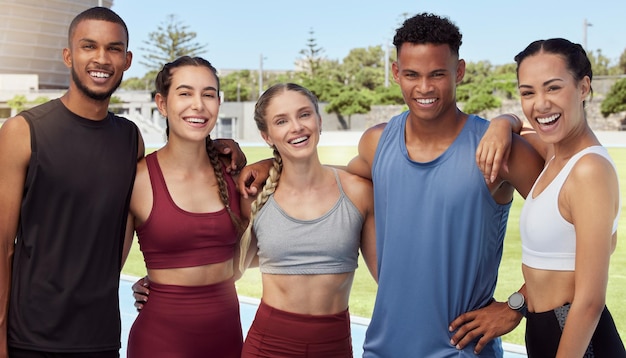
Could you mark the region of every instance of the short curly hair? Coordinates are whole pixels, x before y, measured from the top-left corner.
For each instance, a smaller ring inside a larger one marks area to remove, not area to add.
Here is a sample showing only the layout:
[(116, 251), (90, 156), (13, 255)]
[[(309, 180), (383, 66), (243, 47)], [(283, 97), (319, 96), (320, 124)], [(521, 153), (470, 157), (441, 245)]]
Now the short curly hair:
[(399, 54), (400, 48), (404, 43), (421, 44), (447, 44), (455, 55), (459, 56), (459, 49), (462, 43), (462, 35), (458, 27), (446, 17), (442, 17), (431, 13), (421, 13), (405, 20), (401, 27), (397, 29), (393, 40), (393, 44)]

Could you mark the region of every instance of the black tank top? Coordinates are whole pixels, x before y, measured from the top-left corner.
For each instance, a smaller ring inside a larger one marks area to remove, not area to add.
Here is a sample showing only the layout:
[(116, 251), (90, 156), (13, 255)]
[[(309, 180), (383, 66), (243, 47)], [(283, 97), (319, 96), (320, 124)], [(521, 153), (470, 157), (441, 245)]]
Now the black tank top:
[(53, 352), (93, 352), (119, 349), (121, 329), (118, 290), (126, 218), (135, 174), (138, 145), (138, 129), (132, 122), (109, 113), (103, 121), (92, 121), (73, 114), (57, 99), (21, 113), (30, 126), (32, 152), (25, 183), (13, 262), (11, 295), (9, 307), (8, 332), (8, 344), (12, 347)]

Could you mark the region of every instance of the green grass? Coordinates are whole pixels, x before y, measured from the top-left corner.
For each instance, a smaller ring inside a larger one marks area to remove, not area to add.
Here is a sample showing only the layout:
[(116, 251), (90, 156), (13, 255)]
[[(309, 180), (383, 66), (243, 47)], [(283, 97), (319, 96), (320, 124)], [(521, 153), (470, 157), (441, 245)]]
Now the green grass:
[[(523, 202), (522, 197), (516, 196), (510, 212), (508, 228), (495, 296), (498, 301), (504, 301), (510, 294), (518, 289), (523, 282), (521, 271), (521, 247), (519, 231), (519, 216)], [(607, 305), (611, 311), (621, 336), (626, 338), (626, 307), (623, 303), (626, 292), (626, 246), (618, 239), (617, 249), (612, 257), (607, 298)], [(364, 317), (371, 317), (376, 291), (376, 285), (370, 276), (365, 264), (361, 261), (357, 270), (350, 299), (350, 310), (353, 315)], [(320, 157), (323, 163), (345, 165), (356, 153), (356, 147), (319, 147)], [(261, 277), (258, 269), (249, 269), (237, 283), (237, 289), (240, 295), (260, 298), (261, 292)], [(622, 211), (626, 212), (624, 208), (626, 201), (626, 148), (610, 148), (609, 151), (618, 168), (622, 193)], [(135, 243), (122, 273), (138, 276), (146, 275), (142, 256)], [(270, 150), (265, 147), (242, 147), (250, 163), (272, 156)], [(524, 319), (522, 324), (509, 334), (503, 337), (504, 341), (517, 344), (524, 344)], [(626, 215), (621, 216), (618, 232), (624, 232), (626, 228)]]

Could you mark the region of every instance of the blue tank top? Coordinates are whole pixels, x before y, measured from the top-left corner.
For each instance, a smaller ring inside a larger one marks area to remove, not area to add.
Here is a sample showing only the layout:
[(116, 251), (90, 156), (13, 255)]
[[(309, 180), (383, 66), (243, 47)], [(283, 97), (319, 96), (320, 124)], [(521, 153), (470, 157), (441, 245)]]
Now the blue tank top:
[[(391, 119), (382, 133), (373, 162), (372, 173), (374, 188), (379, 284), (372, 320), (367, 332), (364, 348), (364, 357), (418, 357), (422, 358), (463, 357), (474, 357), (474, 343), (459, 352), (450, 342), (449, 323), (460, 314), (486, 306), (493, 296), (495, 288), (510, 204), (500, 205), (494, 201), (475, 162), (475, 150), (488, 125), (487, 121), (476, 116), (469, 116), (461, 132), (447, 150), (437, 158), (429, 162), (415, 162), (409, 158), (404, 139), (405, 127), (408, 111)], [(501, 341), (497, 339), (489, 343), (481, 353), (481, 357), (502, 356)]]

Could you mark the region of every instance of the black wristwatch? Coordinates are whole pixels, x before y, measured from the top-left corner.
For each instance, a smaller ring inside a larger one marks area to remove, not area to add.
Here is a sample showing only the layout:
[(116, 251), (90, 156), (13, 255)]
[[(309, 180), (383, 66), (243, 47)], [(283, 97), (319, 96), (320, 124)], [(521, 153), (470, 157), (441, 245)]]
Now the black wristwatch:
[(510, 308), (514, 310), (519, 312), (525, 317), (527, 313), (527, 306), (525, 300), (525, 298), (523, 294), (519, 292), (514, 292), (513, 294), (509, 296), (507, 303)]

